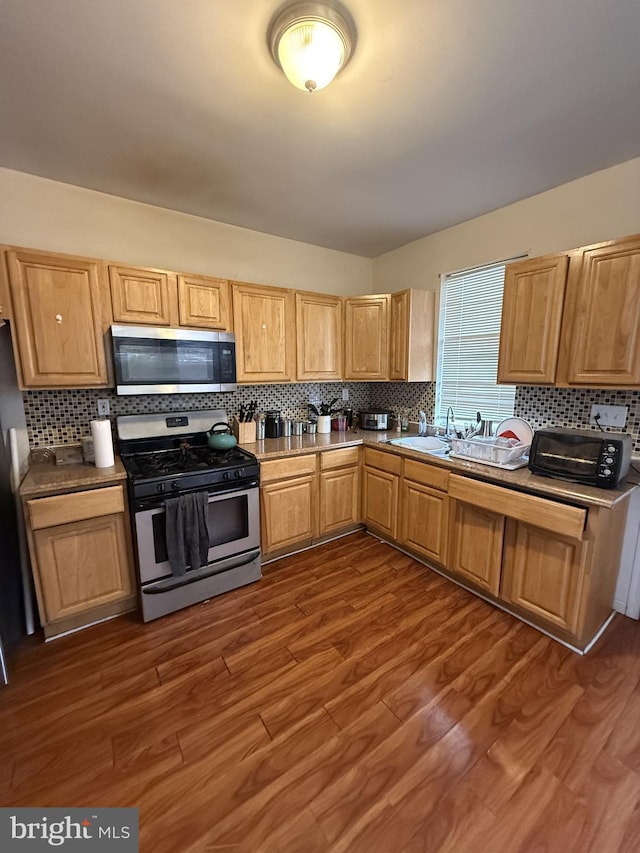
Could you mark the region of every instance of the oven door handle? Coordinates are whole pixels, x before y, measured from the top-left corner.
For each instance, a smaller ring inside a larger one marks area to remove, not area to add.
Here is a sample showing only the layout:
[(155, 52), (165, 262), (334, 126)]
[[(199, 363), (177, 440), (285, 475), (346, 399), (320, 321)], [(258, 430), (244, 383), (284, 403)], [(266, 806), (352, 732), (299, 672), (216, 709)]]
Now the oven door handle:
[[(250, 481), (221, 490), (209, 492), (209, 502), (219, 496), (224, 496), (232, 494), (239, 494), (252, 488), (259, 487), (259, 480), (255, 479)], [(150, 498), (135, 501), (134, 506), (134, 511), (139, 511), (151, 509), (164, 509), (164, 500), (154, 496)], [(175, 497), (190, 492), (186, 491), (184, 492), (168, 493), (164, 498)], [(195, 492), (200, 491), (197, 489), (193, 489)]]
[(142, 588), (142, 594), (159, 594), (183, 587), (206, 578), (250, 563), (260, 556), (260, 549), (255, 549), (247, 553), (227, 560), (222, 560), (216, 564), (211, 564), (194, 571), (189, 571), (183, 576), (171, 577)]

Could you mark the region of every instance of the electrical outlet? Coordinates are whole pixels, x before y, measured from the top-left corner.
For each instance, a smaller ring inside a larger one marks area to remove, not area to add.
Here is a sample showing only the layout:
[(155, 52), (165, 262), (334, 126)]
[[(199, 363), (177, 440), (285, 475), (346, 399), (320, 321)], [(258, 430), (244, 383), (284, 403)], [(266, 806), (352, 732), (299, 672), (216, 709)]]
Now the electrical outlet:
[[(628, 413), (628, 407), (624, 406), (612, 406), (594, 405), (591, 408), (590, 423), (592, 425), (615, 427), (623, 429), (625, 427)], [(595, 419), (599, 414), (599, 419)]]
[(108, 399), (97, 399), (97, 406), (98, 416), (103, 417), (109, 416), (110, 412), (110, 404)]
[(347, 388), (343, 388), (342, 391), (342, 400), (344, 401), (348, 401), (349, 399), (349, 389)]

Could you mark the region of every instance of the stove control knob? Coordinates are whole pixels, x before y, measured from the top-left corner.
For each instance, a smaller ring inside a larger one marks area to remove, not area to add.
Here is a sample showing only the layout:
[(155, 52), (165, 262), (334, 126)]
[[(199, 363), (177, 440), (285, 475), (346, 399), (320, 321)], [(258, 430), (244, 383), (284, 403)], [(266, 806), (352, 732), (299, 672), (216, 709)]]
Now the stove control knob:
[(239, 479), (244, 476), (244, 470), (242, 469), (239, 469), (235, 470), (234, 475), (236, 479)]
[(159, 493), (163, 493), (165, 490), (165, 484), (163, 483), (158, 483), (156, 487), (156, 491)]
[(173, 491), (177, 491), (180, 489), (180, 485), (178, 481), (172, 481), (171, 484), (171, 488)]
[(223, 473), (223, 480), (226, 481), (230, 480), (231, 478), (231, 472), (227, 471)]

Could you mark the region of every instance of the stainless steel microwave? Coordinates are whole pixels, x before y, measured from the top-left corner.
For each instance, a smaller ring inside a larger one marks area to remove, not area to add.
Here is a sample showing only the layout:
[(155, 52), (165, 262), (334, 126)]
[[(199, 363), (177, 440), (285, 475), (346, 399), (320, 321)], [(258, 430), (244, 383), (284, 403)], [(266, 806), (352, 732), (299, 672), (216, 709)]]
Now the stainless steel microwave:
[(548, 428), (535, 431), (529, 455), (529, 469), (534, 473), (578, 483), (606, 488), (615, 488), (627, 475), (631, 461), (632, 443), (631, 436), (626, 434), (557, 428)]
[(231, 391), (236, 390), (236, 369), (235, 336), (231, 333), (160, 327), (113, 325), (111, 329), (113, 350), (116, 393), (120, 395), (176, 393), (193, 393)]

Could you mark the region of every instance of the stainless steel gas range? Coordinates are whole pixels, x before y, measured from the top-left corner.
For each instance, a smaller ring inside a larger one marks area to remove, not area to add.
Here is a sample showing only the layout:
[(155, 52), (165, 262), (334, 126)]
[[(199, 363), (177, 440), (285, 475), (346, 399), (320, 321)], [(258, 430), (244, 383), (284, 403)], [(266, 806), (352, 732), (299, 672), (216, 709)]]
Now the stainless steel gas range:
[[(238, 447), (225, 451), (213, 451), (208, 448), (206, 432), (216, 423), (228, 420), (224, 410), (202, 410), (194, 412), (180, 412), (117, 417), (117, 430), (119, 451), (128, 474), (130, 500), (139, 574), (143, 620), (148, 621), (260, 579), (261, 575), (259, 493), (259, 464), (252, 454)], [(201, 566), (184, 565), (176, 569), (172, 537), (189, 536), (191, 531), (175, 526), (174, 515), (192, 495), (197, 495), (203, 510), (200, 527), (205, 526), (209, 547)]]

